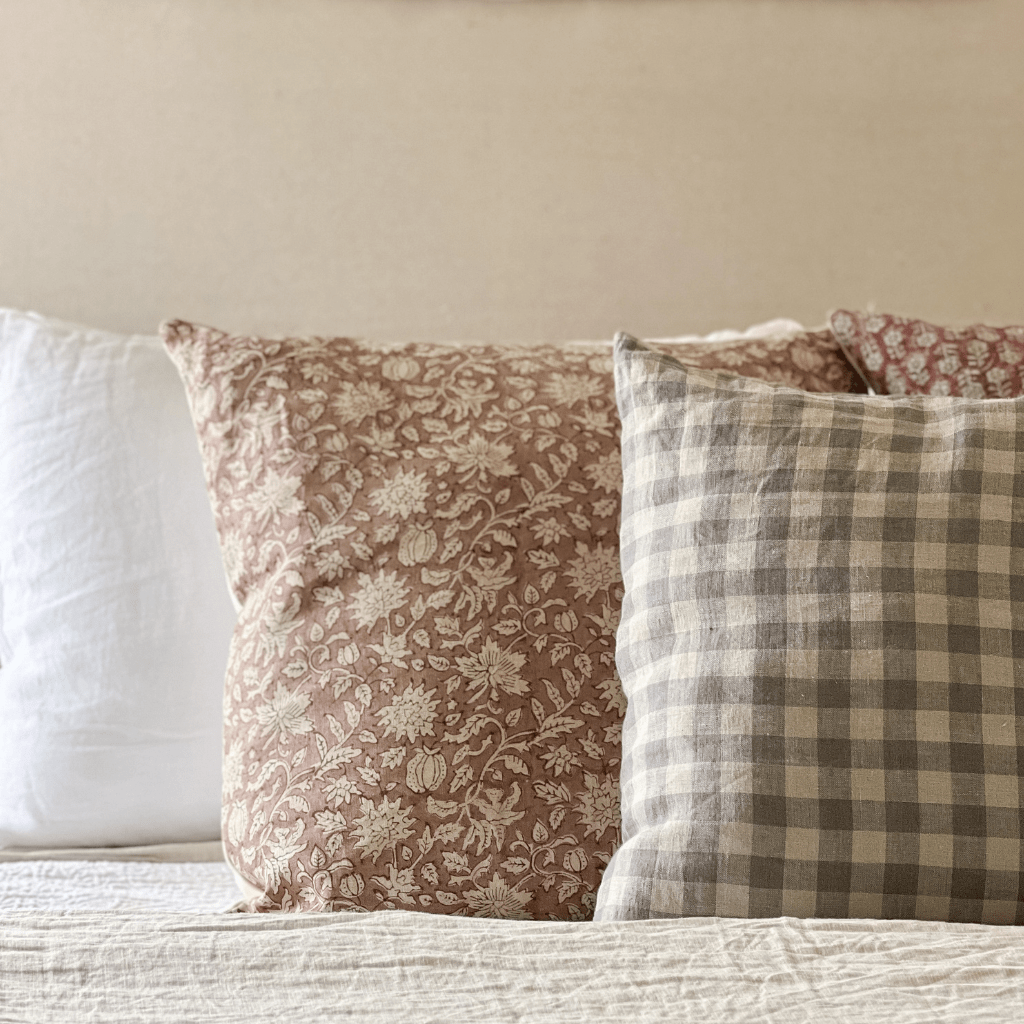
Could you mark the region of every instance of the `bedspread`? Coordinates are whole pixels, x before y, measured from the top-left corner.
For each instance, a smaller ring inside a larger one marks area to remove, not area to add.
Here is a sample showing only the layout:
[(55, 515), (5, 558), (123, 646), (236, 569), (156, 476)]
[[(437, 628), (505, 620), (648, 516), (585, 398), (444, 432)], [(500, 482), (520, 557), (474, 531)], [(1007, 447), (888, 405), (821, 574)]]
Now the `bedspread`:
[(25, 911), (40, 913), (59, 911), (109, 911), (121, 913), (170, 912), (214, 912), (227, 910), (241, 898), (230, 868), (222, 861), (217, 863), (32, 860), (12, 863), (0, 863), (0, 914)]
[(1016, 1022), (1024, 1019), (1024, 933), (1013, 928), (897, 922), (701, 919), (593, 924), (494, 921), (384, 911), (367, 915), (194, 915), (8, 914), (0, 922), (0, 1021), (266, 1022), (287, 1020), (389, 1022), (604, 1022), (608, 1021), (795, 1022)]

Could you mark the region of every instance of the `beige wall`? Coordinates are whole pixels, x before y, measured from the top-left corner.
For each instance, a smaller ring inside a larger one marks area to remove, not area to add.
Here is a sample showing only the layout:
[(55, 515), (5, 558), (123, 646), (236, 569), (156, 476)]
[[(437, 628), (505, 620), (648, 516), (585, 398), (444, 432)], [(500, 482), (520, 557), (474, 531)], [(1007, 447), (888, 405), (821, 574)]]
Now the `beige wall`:
[(832, 305), (868, 305), (948, 321), (1024, 322), (1024, 2), (1020, 0), (544, 0), (514, 4), (450, 0), (0, 0), (0, 302), (115, 329), (152, 330), (164, 316), (185, 316), (240, 330), (351, 333), (387, 339), (599, 337), (622, 327), (648, 335), (703, 331), (781, 316), (819, 323)]

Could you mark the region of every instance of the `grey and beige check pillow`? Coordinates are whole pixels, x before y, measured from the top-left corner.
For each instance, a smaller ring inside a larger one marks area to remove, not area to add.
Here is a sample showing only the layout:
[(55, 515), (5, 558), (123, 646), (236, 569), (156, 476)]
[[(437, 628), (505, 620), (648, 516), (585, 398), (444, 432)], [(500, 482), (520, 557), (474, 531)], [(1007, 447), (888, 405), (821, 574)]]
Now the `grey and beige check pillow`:
[(818, 395), (693, 369), (622, 335), (616, 343), (616, 388), (623, 424), (624, 487), (621, 544), (625, 591), (616, 658), (628, 699), (622, 762), (623, 842), (599, 887), (596, 919), (620, 919), (691, 915), (909, 918), (1024, 924), (1020, 781), (1024, 762), (1024, 400)]

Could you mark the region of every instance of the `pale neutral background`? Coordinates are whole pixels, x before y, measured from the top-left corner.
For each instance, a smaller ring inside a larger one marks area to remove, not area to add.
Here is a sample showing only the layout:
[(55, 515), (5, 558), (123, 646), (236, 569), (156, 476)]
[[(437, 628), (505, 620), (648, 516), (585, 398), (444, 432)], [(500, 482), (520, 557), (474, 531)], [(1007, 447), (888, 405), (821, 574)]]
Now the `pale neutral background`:
[(0, 0), (0, 302), (115, 330), (151, 331), (163, 317), (188, 317), (239, 331), (348, 333), (390, 340), (604, 337), (622, 327), (649, 337), (740, 326), (781, 315), (819, 324), (832, 306), (876, 307), (948, 322), (1024, 322), (1024, 2), (1020, 0), (543, 0), (495, 4), (479, 0)]

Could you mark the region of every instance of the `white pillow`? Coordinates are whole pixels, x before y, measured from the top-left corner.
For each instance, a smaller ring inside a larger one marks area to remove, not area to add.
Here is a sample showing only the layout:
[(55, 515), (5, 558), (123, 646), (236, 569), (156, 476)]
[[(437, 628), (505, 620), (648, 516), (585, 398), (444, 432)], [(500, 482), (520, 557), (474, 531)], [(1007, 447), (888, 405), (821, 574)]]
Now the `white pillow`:
[(0, 314), (0, 846), (110, 846), (210, 839), (219, 836), (222, 681), (235, 615), (228, 595), (190, 414), (179, 377), (157, 338), (116, 336), (6, 309)]

